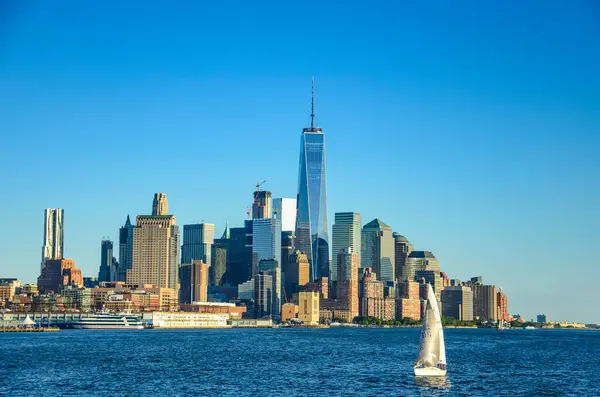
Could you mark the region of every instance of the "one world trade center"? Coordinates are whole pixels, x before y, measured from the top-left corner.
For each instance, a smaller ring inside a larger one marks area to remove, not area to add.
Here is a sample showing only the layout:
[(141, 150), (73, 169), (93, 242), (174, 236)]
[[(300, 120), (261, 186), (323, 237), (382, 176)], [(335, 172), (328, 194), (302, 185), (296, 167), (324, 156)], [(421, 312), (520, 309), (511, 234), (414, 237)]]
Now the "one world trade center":
[(314, 80), (313, 78), (312, 91), (312, 101), (311, 124), (310, 128), (304, 128), (301, 137), (301, 144), (299, 162), (299, 173), (297, 203), (296, 234), (296, 249), (307, 254), (310, 264), (310, 271), (311, 279), (315, 280), (321, 277), (329, 277), (329, 242), (327, 212), (325, 137), (321, 128), (315, 127), (314, 122)]

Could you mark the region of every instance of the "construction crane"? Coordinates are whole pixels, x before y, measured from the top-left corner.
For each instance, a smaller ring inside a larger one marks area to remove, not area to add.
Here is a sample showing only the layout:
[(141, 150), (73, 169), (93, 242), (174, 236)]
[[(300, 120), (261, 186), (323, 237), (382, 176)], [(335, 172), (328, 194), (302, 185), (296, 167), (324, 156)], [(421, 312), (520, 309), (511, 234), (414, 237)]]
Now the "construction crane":
[(252, 209), (255, 203), (257, 202), (259, 194), (262, 191), (261, 186), (267, 181), (265, 180), (264, 179), (261, 183), (257, 182), (255, 186), (257, 188), (256, 189), (253, 201), (251, 205), (247, 208), (247, 216), (249, 220), (251, 219), (251, 215)]

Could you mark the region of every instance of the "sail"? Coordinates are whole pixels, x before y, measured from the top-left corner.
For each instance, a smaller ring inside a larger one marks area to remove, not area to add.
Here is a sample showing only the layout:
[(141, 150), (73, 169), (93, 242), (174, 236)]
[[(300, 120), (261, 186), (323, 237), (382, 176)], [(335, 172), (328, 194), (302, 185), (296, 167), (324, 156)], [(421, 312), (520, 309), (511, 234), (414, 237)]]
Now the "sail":
[(428, 294), (426, 310), (422, 325), (420, 347), (418, 358), (415, 366), (435, 367), (439, 364), (446, 364), (446, 359), (444, 339), (440, 313), (435, 295), (431, 286), (428, 283)]

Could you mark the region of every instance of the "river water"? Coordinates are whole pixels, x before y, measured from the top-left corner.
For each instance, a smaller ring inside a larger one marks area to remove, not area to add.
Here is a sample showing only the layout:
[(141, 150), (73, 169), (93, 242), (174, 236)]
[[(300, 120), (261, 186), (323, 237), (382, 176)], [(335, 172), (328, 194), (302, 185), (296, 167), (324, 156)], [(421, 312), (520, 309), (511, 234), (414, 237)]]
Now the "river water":
[(0, 395), (69, 396), (156, 396), (202, 395), (207, 396), (483, 396), (600, 396), (600, 332), (569, 330), (509, 330), (500, 332), (487, 329), (445, 329), (449, 375), (445, 379), (423, 380), (413, 377), (412, 368), (418, 349), (419, 329), (332, 328), (328, 329), (250, 329), (103, 331), (99, 330), (66, 330), (56, 333), (0, 333)]

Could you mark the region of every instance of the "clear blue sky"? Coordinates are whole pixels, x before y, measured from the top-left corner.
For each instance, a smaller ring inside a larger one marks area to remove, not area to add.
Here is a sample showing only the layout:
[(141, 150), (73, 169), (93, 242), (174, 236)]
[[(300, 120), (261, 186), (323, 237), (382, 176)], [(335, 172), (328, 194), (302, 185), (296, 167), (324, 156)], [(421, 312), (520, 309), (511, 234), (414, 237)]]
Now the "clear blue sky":
[(242, 225), (255, 183), (264, 180), (274, 196), (295, 197), (300, 130), (309, 124), (311, 75), (316, 79), (316, 120), (326, 133), (330, 222), (335, 211), (360, 211), (365, 223), (377, 216), (408, 238), (418, 250), (432, 250), (450, 277), (464, 279), (477, 275), (506, 290), (510, 311), (530, 317), (545, 311), (551, 319), (600, 322), (595, 282), (600, 278), (600, 72), (600, 6), (595, 1), (505, 1), (492, 5), (474, 1), (440, 2), (262, 2), (261, 7), (240, 2), (60, 2), (0, 2), (0, 169), (3, 188), (0, 197), (0, 276), (35, 282), (41, 257), (44, 207), (65, 208), (65, 251), (89, 277), (97, 274), (102, 236), (115, 237), (126, 216), (149, 213), (154, 192), (166, 192), (179, 224), (203, 221), (215, 223), (219, 234), (227, 221), (231, 226)]

